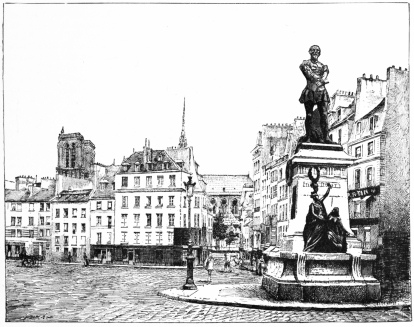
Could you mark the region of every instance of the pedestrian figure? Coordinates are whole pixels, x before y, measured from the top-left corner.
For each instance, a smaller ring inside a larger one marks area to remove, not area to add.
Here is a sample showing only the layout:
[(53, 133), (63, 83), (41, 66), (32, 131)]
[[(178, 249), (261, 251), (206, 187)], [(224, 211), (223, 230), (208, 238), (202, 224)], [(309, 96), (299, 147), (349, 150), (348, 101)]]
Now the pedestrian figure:
[(89, 261), (87, 257), (86, 252), (85, 251), (83, 257), (84, 261), (84, 264), (86, 267), (89, 266)]
[(231, 260), (227, 253), (225, 253), (224, 271), (225, 272), (230, 272), (230, 264)]
[(214, 259), (212, 254), (211, 252), (205, 261), (204, 266), (208, 273), (208, 282), (211, 283), (211, 278), (212, 272), (214, 269)]
[(111, 253), (112, 252), (108, 251), (107, 258), (107, 262), (110, 262), (110, 264), (112, 260), (111, 256)]
[(258, 269), (257, 274), (261, 276), (263, 275), (263, 272), (265, 268), (265, 262), (263, 257), (262, 255), (258, 261)]
[(68, 254), (68, 262), (71, 263), (72, 261), (72, 256), (70, 251)]

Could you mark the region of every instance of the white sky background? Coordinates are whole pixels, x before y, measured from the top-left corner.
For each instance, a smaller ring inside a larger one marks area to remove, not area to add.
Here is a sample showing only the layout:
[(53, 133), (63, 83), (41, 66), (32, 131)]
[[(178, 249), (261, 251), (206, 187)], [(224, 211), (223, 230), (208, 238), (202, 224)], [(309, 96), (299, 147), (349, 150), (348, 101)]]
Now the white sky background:
[(385, 79), (388, 66), (408, 68), (408, 4), (228, 5), (32, 5), (17, 5), (7, 4), (4, 15), (4, 115), (5, 137), (5, 180), (12, 180), (18, 175), (54, 176), (57, 163), (57, 140), (63, 125), (66, 133), (79, 132), (96, 145), (96, 161), (106, 164), (121, 163), (123, 157), (142, 149), (145, 138), (149, 138), (154, 149), (165, 149), (169, 146), (177, 146), (181, 130), (183, 100), (186, 96), (186, 134), (189, 145), (193, 146), (201, 173), (246, 174), (251, 170), (251, 151), (255, 145), (257, 133), (265, 123), (292, 123), (295, 117), (304, 115), (304, 107), (297, 101), (306, 82), (298, 67), (302, 60), (309, 58), (308, 48), (317, 43), (322, 49), (320, 61), (330, 67), (328, 91), (331, 96), (337, 89), (356, 91), (356, 78), (365, 73)]

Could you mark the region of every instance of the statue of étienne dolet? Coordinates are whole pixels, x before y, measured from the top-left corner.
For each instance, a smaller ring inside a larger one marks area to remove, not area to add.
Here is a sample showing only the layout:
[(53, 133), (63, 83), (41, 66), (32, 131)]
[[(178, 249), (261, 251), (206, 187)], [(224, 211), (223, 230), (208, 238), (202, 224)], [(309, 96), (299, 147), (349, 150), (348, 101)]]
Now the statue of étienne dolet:
[[(311, 58), (308, 60), (304, 60), (300, 66), (300, 69), (307, 80), (307, 84), (300, 97), (299, 101), (304, 104), (306, 112), (305, 125), (306, 135), (299, 140), (299, 143), (333, 143), (330, 139), (328, 133), (327, 115), (329, 107), (330, 99), (325, 86), (328, 82), (327, 78), (329, 73), (328, 66), (318, 61), (321, 51), (320, 47), (316, 45), (310, 46), (309, 53)], [(320, 119), (319, 121), (320, 131), (313, 120), (313, 112), (315, 104), (318, 110)]]
[(325, 206), (323, 202), (329, 194), (332, 187), (331, 183), (327, 183), (328, 189), (325, 194), (325, 195), (319, 198), (318, 194), (318, 182), (320, 175), (319, 169), (315, 167), (317, 174), (316, 178), (312, 176), (312, 168), (309, 169), (308, 176), (310, 178), (313, 191), (310, 195), (313, 201), (310, 205), (308, 213), (306, 217), (306, 224), (303, 232), (304, 244), (304, 252), (337, 253), (344, 253), (347, 251), (346, 236), (349, 234), (344, 227), (339, 216), (339, 208), (335, 207), (328, 216)]

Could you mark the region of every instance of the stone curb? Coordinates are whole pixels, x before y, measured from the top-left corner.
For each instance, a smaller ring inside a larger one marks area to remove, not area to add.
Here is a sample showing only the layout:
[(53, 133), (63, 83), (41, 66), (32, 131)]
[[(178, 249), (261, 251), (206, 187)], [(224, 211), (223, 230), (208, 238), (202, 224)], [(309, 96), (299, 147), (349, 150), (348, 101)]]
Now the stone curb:
[[(107, 264), (102, 264), (90, 263), (89, 266), (92, 267), (123, 267), (127, 268), (144, 269), (187, 269), (187, 267), (185, 266), (147, 266), (131, 265), (127, 265)], [(78, 262), (68, 263), (63, 262), (60, 262), (56, 263), (44, 263), (42, 264), (61, 265), (83, 265), (83, 261), (82, 263)], [(196, 269), (203, 269), (203, 266), (197, 266), (193, 268)]]
[[(198, 298), (194, 296), (198, 291), (193, 292), (192, 294), (188, 296), (169, 294), (167, 293), (182, 292), (182, 289), (168, 289), (170, 290), (160, 291), (156, 294), (158, 295), (172, 300), (176, 300), (193, 303), (226, 306), (241, 307), (254, 309), (273, 310), (294, 310), (299, 311), (316, 310), (320, 311), (327, 310), (343, 310), (347, 311), (356, 310), (368, 310), (404, 308), (411, 308), (411, 304), (401, 302), (393, 303), (379, 303), (357, 304), (322, 303), (287, 302), (266, 302), (266, 300), (260, 300), (265, 303), (257, 304), (254, 300), (249, 303), (249, 299), (240, 297), (232, 297), (227, 300), (220, 300), (218, 295), (215, 299)], [(226, 289), (231, 288), (227, 285), (223, 285)], [(201, 286), (204, 288), (210, 287), (208, 286)], [(217, 288), (218, 285), (211, 285)], [(239, 302), (241, 300), (244, 302)]]

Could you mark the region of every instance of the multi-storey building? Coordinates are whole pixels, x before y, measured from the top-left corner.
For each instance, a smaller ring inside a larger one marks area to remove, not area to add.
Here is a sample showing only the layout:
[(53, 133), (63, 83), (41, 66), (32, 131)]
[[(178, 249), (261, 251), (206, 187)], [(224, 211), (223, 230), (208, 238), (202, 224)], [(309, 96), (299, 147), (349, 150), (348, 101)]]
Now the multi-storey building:
[[(43, 255), (47, 260), (50, 256), (52, 211), (51, 210), (51, 200), (55, 194), (55, 180), (50, 178), (42, 178), (40, 183), (36, 183), (34, 178), (20, 176), (16, 177), (15, 190), (6, 190), (5, 197), (6, 253), (6, 257), (18, 257), (24, 247), (27, 253)], [(27, 182), (29, 178), (30, 182)]]
[(115, 175), (121, 167), (113, 164), (109, 166), (99, 165), (104, 169), (104, 174), (99, 179), (96, 189), (91, 197), (91, 215), (90, 219), (91, 229), (91, 251), (90, 251), (92, 259), (93, 258), (111, 261), (115, 258), (114, 248), (115, 232)]
[(81, 261), (84, 253), (89, 257), (90, 255), (90, 238), (91, 232), (90, 227), (90, 198), (92, 194), (92, 189), (80, 190), (69, 190), (62, 191), (52, 200), (53, 212), (53, 226), (52, 246), (53, 254), (56, 259), (66, 259), (70, 253), (75, 261)]
[(330, 132), (330, 137), (332, 141), (341, 145), (347, 150), (347, 143), (349, 139), (352, 129), (355, 116), (355, 96), (354, 92), (338, 90), (332, 95), (330, 109), (328, 116), (328, 121)]

